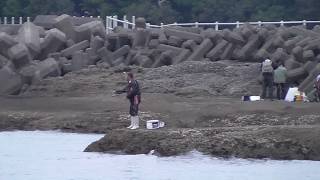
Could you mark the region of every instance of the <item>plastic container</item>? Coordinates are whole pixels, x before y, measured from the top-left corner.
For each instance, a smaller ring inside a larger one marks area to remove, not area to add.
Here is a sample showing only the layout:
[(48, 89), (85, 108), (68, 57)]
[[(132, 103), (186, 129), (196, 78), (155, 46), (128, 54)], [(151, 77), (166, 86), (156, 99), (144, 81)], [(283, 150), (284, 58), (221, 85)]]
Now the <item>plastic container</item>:
[(158, 128), (164, 127), (165, 123), (159, 120), (150, 120), (146, 122), (146, 125), (147, 129), (160, 129)]

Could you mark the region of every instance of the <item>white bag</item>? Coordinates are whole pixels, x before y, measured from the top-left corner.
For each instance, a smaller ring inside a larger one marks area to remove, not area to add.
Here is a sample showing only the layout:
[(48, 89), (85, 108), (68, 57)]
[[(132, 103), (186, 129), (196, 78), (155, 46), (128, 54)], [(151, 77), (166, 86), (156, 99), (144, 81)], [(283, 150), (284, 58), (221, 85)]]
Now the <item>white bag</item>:
[[(295, 96), (300, 94), (301, 93), (298, 89), (298, 87), (293, 87), (295, 88), (289, 88), (289, 89), (285, 98), (285, 101), (292, 102), (294, 102)], [(303, 100), (304, 102), (308, 102), (308, 99), (305, 93), (302, 93)]]
[(297, 87), (293, 87), (295, 88), (289, 88), (289, 89), (285, 98), (285, 101), (292, 102), (294, 102), (295, 95), (299, 93), (299, 91)]

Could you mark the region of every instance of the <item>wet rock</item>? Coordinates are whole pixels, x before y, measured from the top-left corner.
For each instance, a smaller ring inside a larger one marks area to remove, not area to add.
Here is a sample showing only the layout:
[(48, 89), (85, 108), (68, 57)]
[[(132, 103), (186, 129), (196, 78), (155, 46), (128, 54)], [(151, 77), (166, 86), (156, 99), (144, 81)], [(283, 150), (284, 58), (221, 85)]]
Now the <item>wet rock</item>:
[(8, 49), (17, 44), (18, 42), (11, 36), (6, 33), (2, 32), (0, 32), (0, 53), (4, 56), (8, 58), (9, 58), (8, 51)]
[(18, 34), (18, 32), (21, 27), (21, 25), (19, 24), (13, 24), (15, 25), (9, 24), (0, 24), (0, 32), (3, 32), (9, 35), (14, 35), (14, 36)]
[(298, 62), (293, 58), (291, 58), (286, 61), (285, 62), (285, 67), (289, 70), (295, 69), (301, 67), (302, 65), (302, 64)]
[(172, 52), (173, 51), (166, 51), (162, 53), (159, 57), (154, 63), (151, 67), (154, 68), (160, 67), (166, 65), (171, 65), (173, 62), (173, 56), (174, 56)]
[(299, 46), (296, 46), (296, 47), (292, 49), (292, 52), (293, 56), (298, 60), (296, 61), (303, 62), (303, 48)]
[(90, 40), (91, 36), (98, 36), (104, 38), (105, 38), (106, 34), (105, 28), (102, 22), (100, 21), (93, 21), (91, 22), (90, 22), (83, 24), (82, 25), (75, 28), (75, 35), (76, 37), (75, 42), (80, 42), (86, 40)]
[(197, 48), (198, 47), (195, 41), (191, 40), (188, 40), (184, 42), (181, 47), (187, 49), (191, 50), (193, 53)]
[(1, 55), (0, 56), (0, 69), (6, 65), (9, 61), (10, 60), (5, 57)]
[(233, 54), (233, 52), (236, 47), (234, 44), (230, 43), (229, 43), (223, 53), (221, 54), (220, 59), (225, 60), (227, 60), (231, 58)]
[(36, 57), (40, 52), (41, 49), (40, 44), (40, 35), (38, 29), (33, 23), (29, 22), (26, 23), (25, 22), (21, 28), (20, 28), (18, 36), (20, 42), (24, 43), (28, 48), (32, 57)]
[(209, 39), (205, 39), (196, 49), (191, 55), (188, 59), (190, 61), (198, 61), (202, 60), (209, 51), (213, 48), (213, 44), (211, 40)]
[(148, 130), (139, 130), (133, 131), (121, 129), (109, 131), (106, 136), (88, 146), (85, 150), (87, 152), (104, 152), (102, 153), (122, 152), (128, 154), (147, 154), (151, 151), (155, 151), (161, 156), (172, 156), (184, 154), (193, 150), (197, 150), (203, 153), (215, 156), (228, 158), (228, 157), (251, 158), (261, 159), (266, 158), (288, 160), (296, 159), (315, 160), (319, 160), (319, 155), (320, 151), (318, 142), (314, 139), (307, 141), (308, 137), (312, 136), (319, 135), (318, 128), (293, 128), (288, 127), (284, 128), (261, 128), (262, 130), (251, 129), (250, 132), (239, 129), (227, 130), (223, 128), (217, 129), (192, 129), (156, 130), (152, 131)]
[(177, 30), (169, 28), (165, 28), (165, 30), (164, 31), (167, 36), (175, 36), (180, 38), (184, 40), (193, 40), (198, 43), (200, 44), (201, 43), (203, 39), (201, 35), (194, 33), (193, 33), (182, 31)]
[(62, 56), (66, 57), (70, 57), (76, 52), (82, 50), (84, 50), (90, 46), (88, 45), (90, 45), (88, 40), (87, 40), (80, 42), (68, 48), (61, 51)]
[(119, 58), (128, 54), (130, 50), (130, 47), (127, 45), (126, 45), (122, 47), (116, 51), (111, 54), (111, 58), (114, 60)]
[(55, 19), (59, 16), (55, 15), (37, 15), (34, 20), (33, 23), (38, 26), (44, 27), (46, 29), (50, 29), (54, 28), (54, 23)]
[(88, 55), (89, 56), (88, 65), (95, 65), (98, 60), (99, 62), (100, 57), (98, 55), (96, 50), (95, 52), (95, 50), (91, 48), (87, 48), (85, 51)]
[(313, 51), (311, 50), (306, 50), (308, 51), (304, 51), (303, 54), (303, 62), (312, 61), (315, 59), (315, 55)]
[(308, 72), (306, 71), (304, 67), (299, 67), (301, 68), (298, 68), (291, 70), (288, 71), (287, 74), (288, 81), (292, 82), (299, 81), (301, 79), (303, 79), (307, 77), (308, 76)]
[(242, 36), (239, 35), (235, 33), (230, 31), (231, 30), (225, 29), (227, 30), (223, 30), (224, 38), (230, 42), (236, 44), (242, 45), (245, 44), (245, 41)]
[(131, 48), (132, 44), (132, 40), (128, 33), (119, 33), (118, 38), (119, 36), (119, 47), (126, 46), (124, 45), (129, 45)]
[[(156, 150), (160, 155), (165, 156), (169, 156), (178, 155), (184, 152), (185, 153), (192, 150), (192, 147), (188, 147), (187, 142), (183, 142), (183, 138), (182, 134), (178, 133), (172, 133), (168, 134), (168, 132), (164, 131), (156, 131), (152, 132), (145, 130), (128, 132), (125, 130), (119, 130), (116, 132), (111, 130), (108, 134), (109, 138), (114, 140), (108, 142), (105, 137), (98, 141), (92, 144), (85, 149), (85, 152), (112, 152), (121, 151), (128, 154), (148, 154), (152, 150)], [(139, 139), (133, 137), (137, 136), (141, 136), (142, 134), (146, 135), (144, 139)], [(120, 143), (119, 139), (128, 139)], [(179, 149), (182, 145), (186, 147)], [(112, 142), (118, 142), (117, 145)], [(145, 143), (147, 145), (141, 145)]]
[(212, 60), (213, 61), (215, 61), (219, 59), (219, 57), (223, 52), (228, 43), (227, 41), (223, 40), (219, 43), (219, 44), (215, 46), (212, 50), (207, 53), (206, 57)]
[(8, 54), (11, 60), (17, 69), (21, 68), (26, 65), (30, 63), (32, 60), (30, 53), (27, 47), (23, 44), (19, 43), (20, 44), (15, 45), (9, 49)]
[(257, 50), (257, 48), (261, 43), (261, 41), (258, 35), (252, 35), (247, 44), (244, 46), (243, 47), (238, 53), (239, 54), (239, 58), (242, 60), (248, 60), (250, 58), (250, 54), (256, 50)]
[(64, 14), (60, 16), (59, 16), (53, 20), (55, 21), (54, 26), (54, 27), (58, 29), (64, 33), (66, 35), (67, 39), (71, 39), (75, 41), (76, 43), (76, 35), (75, 30), (72, 23), (71, 16)]
[(157, 39), (154, 39), (150, 40), (148, 47), (151, 49), (155, 49), (160, 45), (160, 41)]
[(88, 66), (89, 64), (89, 57), (88, 53), (86, 53), (82, 51), (78, 51), (74, 53), (73, 52), (71, 63), (72, 67), (72, 71), (77, 71), (82, 69)]
[(21, 77), (9, 67), (7, 66), (5, 66), (0, 69), (0, 85), (1, 83), (0, 90), (0, 95), (11, 95), (19, 93), (20, 89), (22, 88), (23, 84)]
[(22, 76), (23, 84), (26, 84), (31, 85), (33, 82), (34, 77), (37, 70), (37, 65), (35, 64), (30, 64), (30, 65), (23, 67), (19, 72), (20, 75)]
[(105, 47), (101, 48), (97, 51), (98, 56), (103, 60), (101, 61), (108, 63), (110, 65), (112, 62), (112, 52), (111, 52)]
[(150, 31), (145, 29), (138, 29), (136, 32), (135, 37), (134, 35), (133, 46), (135, 48), (141, 48), (145, 47), (148, 43), (149, 38), (150, 34)]
[(59, 64), (56, 60), (52, 58), (49, 58), (45, 60), (40, 62), (39, 63), (36, 68), (37, 69), (34, 76), (33, 81), (32, 83), (34, 84), (38, 83), (43, 79), (50, 76), (50, 77), (54, 77), (62, 75), (61, 74), (61, 70)]
[(177, 47), (181, 47), (181, 46), (183, 42), (184, 41), (180, 38), (175, 36), (170, 36), (168, 40), (168, 45), (169, 45)]
[(179, 55), (174, 58), (173, 63), (174, 64), (178, 64), (182, 62), (187, 60), (190, 55), (192, 54), (190, 50), (186, 49), (185, 49), (181, 51)]
[(162, 51), (171, 51), (175, 57), (176, 56), (179, 54), (180, 54), (183, 49), (181, 48), (176, 47), (168, 45), (160, 44), (157, 49), (161, 50)]
[(44, 39), (43, 43), (41, 43), (42, 52), (38, 58), (39, 60), (43, 60), (47, 58), (50, 53), (58, 52), (64, 48), (66, 43), (66, 36), (64, 33), (57, 29), (52, 29), (46, 32), (48, 33)]
[(119, 47), (119, 38), (117, 34), (108, 34), (106, 38), (108, 43), (108, 45), (106, 46), (108, 50), (113, 51), (117, 50)]
[(146, 28), (146, 22), (145, 18), (139, 17), (136, 19), (136, 23), (135, 28), (147, 29)]
[(90, 48), (91, 48), (95, 51), (99, 50), (101, 48), (104, 46), (104, 39), (99, 36), (95, 36), (91, 38), (90, 44)]
[(320, 73), (320, 64), (318, 64), (312, 71), (306, 79), (304, 79), (304, 80), (299, 86), (299, 90), (306, 93), (307, 94), (312, 91), (314, 83), (315, 83), (317, 75), (319, 75)]

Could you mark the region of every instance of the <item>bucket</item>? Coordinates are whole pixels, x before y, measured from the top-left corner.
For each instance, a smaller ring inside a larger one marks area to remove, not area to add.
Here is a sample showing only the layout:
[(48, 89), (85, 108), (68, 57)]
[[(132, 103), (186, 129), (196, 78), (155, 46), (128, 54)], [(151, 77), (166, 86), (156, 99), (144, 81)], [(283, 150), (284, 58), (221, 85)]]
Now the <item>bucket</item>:
[(161, 121), (157, 120), (150, 120), (146, 122), (146, 125), (147, 129), (157, 129), (163, 127), (164, 127), (165, 123)]

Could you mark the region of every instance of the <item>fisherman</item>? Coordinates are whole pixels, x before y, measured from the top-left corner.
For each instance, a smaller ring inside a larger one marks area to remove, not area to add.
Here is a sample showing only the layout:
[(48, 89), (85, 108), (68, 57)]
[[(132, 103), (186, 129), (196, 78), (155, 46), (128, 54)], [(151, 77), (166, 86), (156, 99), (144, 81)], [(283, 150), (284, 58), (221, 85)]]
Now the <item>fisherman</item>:
[(115, 91), (116, 95), (117, 94), (127, 93), (127, 99), (129, 100), (130, 104), (130, 111), (129, 109), (130, 119), (131, 123), (129, 124), (131, 125), (126, 128), (133, 129), (138, 129), (139, 127), (139, 118), (138, 113), (139, 109), (139, 105), (141, 101), (141, 94), (139, 85), (138, 81), (134, 79), (134, 77), (133, 73), (130, 72), (125, 74), (127, 74), (127, 79), (128, 85), (122, 90)]
[(282, 62), (274, 72), (274, 82), (276, 86), (277, 91), (277, 96), (278, 100), (282, 100), (284, 99), (286, 95), (286, 91), (287, 75), (287, 70), (283, 65), (283, 63)]
[(272, 65), (272, 61), (270, 59), (266, 59), (262, 64), (262, 74), (263, 78), (262, 87), (262, 94), (261, 98), (264, 99), (266, 98), (267, 90), (268, 92), (268, 99), (269, 97), (272, 101), (273, 99), (273, 82), (274, 78), (273, 76), (274, 70)]

